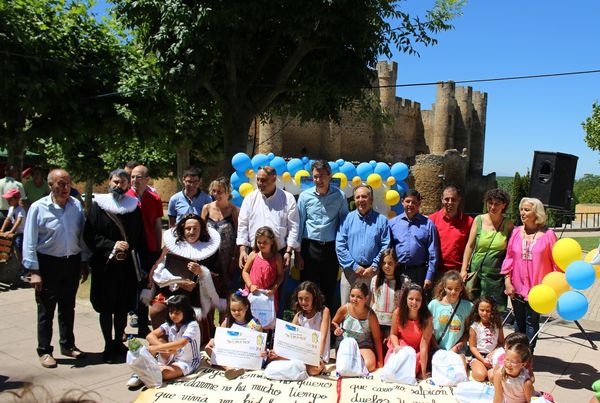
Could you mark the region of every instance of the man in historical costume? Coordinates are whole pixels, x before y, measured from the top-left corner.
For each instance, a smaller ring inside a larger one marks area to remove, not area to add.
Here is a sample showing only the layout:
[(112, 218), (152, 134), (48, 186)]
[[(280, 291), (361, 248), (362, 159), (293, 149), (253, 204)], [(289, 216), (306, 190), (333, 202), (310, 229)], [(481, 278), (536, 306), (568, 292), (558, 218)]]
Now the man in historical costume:
[(137, 285), (146, 275), (141, 269), (146, 266), (147, 249), (142, 217), (137, 198), (125, 194), (130, 186), (130, 176), (121, 168), (110, 173), (109, 193), (96, 196), (88, 214), (83, 237), (93, 253), (89, 263), (92, 269), (91, 300), (94, 309), (99, 313), (100, 325), (105, 343), (102, 359), (109, 364), (124, 357), (127, 349), (123, 343), (124, 334), (128, 312), (135, 308), (137, 296)]
[[(162, 221), (163, 211), (162, 202), (160, 196), (149, 187), (148, 184), (150, 177), (148, 168), (142, 165), (136, 165), (131, 172), (132, 187), (128, 190), (126, 194), (137, 198), (139, 206), (141, 210), (147, 247), (148, 255), (147, 261), (151, 266), (160, 257), (162, 237)], [(138, 299), (136, 313), (137, 319), (135, 324), (138, 328), (138, 336), (144, 338), (149, 331), (148, 326), (148, 307)], [(146, 287), (148, 282), (145, 277), (138, 285), (138, 292), (141, 293)], [(145, 268), (146, 273), (150, 271), (149, 268)]]
[(398, 265), (404, 275), (409, 277), (411, 281), (427, 289), (431, 289), (438, 258), (438, 236), (433, 222), (426, 217), (419, 213), (421, 202), (421, 195), (416, 190), (408, 189), (402, 200), (404, 212), (389, 221), (392, 239), (398, 259)]
[(390, 233), (386, 217), (373, 210), (373, 189), (367, 185), (359, 185), (354, 190), (354, 199), (357, 209), (349, 213), (338, 231), (336, 238), (336, 251), (339, 263), (343, 270), (340, 286), (341, 305), (347, 304), (353, 283), (359, 281), (369, 285), (372, 277), (376, 274), (380, 256), (382, 251), (390, 246)]
[(169, 227), (172, 228), (185, 214), (192, 214), (201, 215), (202, 209), (204, 205), (212, 202), (210, 196), (201, 190), (202, 181), (199, 169), (194, 167), (190, 167), (184, 171), (182, 178), (183, 190), (173, 195), (169, 200), (168, 207)]
[(70, 196), (71, 180), (69, 173), (61, 169), (55, 169), (49, 173), (48, 178), (51, 193), (35, 202), (30, 207), (24, 231), (23, 254), (23, 265), (29, 271), (30, 283), (35, 289), (38, 320), (37, 331), (38, 345), (37, 350), (42, 367), (53, 368), (58, 365), (53, 357), (52, 332), (54, 313), (57, 305), (61, 352), (65, 356), (80, 358), (84, 355), (75, 345), (75, 340), (73, 331), (76, 295), (80, 278), (83, 283), (88, 277), (87, 263), (89, 252), (82, 237), (85, 220), (84, 213), (80, 202)]

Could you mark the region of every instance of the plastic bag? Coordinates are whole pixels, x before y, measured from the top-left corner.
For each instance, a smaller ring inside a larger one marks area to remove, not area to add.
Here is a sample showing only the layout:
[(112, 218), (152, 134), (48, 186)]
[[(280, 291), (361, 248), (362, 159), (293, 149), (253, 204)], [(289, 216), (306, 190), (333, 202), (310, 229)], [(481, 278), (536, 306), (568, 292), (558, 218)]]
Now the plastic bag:
[(499, 366), (503, 366), (504, 363), (505, 351), (503, 347), (500, 347), (494, 351), (492, 355), (492, 360), (491, 362), (493, 367)]
[(357, 342), (354, 338), (347, 337), (342, 340), (336, 354), (336, 373), (338, 377), (360, 377), (368, 375), (368, 370), (367, 370), (363, 359), (360, 353), (360, 350)]
[(308, 377), (304, 363), (295, 359), (290, 360), (277, 360), (268, 364), (264, 371), (264, 376), (269, 379), (277, 380), (298, 381), (306, 380)]
[(128, 351), (127, 354), (126, 361), (135, 374), (137, 374), (147, 387), (160, 387), (162, 384), (162, 373), (155, 357), (149, 352), (145, 346), (135, 351)]
[(454, 397), (461, 403), (493, 403), (494, 395), (494, 387), (485, 383), (473, 381), (459, 383), (454, 390)]
[(273, 296), (268, 296), (262, 293), (252, 293), (248, 295), (248, 299), (251, 305), (251, 312), (253, 317), (257, 319), (263, 328), (271, 328), (274, 324), (276, 317), (275, 311), (274, 300)]
[(397, 352), (392, 354), (387, 361), (381, 371), (381, 380), (384, 382), (389, 382), (413, 385), (416, 383), (415, 371), (416, 365), (416, 351), (411, 346), (405, 346)]
[(459, 383), (468, 381), (465, 365), (462, 356), (452, 351), (439, 350), (433, 355), (432, 362), (432, 380), (435, 385), (440, 386), (455, 386)]

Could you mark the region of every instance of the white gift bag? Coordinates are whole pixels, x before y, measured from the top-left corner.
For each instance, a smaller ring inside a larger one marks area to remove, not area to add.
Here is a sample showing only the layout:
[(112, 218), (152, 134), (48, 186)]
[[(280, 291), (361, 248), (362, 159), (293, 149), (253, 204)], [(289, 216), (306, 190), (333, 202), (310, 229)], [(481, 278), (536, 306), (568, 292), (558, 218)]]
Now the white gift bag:
[(493, 403), (494, 397), (494, 387), (485, 383), (473, 381), (459, 383), (454, 390), (454, 397), (461, 403)]
[(438, 386), (455, 386), (460, 383), (468, 381), (464, 362), (461, 356), (455, 352), (443, 350), (439, 350), (433, 355), (432, 362), (432, 382)]
[(414, 385), (416, 382), (415, 372), (416, 364), (416, 351), (411, 346), (405, 346), (395, 353), (391, 354), (381, 371), (381, 381), (386, 382)]
[(342, 340), (336, 354), (336, 373), (338, 377), (360, 377), (368, 375), (368, 370), (367, 370), (363, 359), (360, 353), (360, 350), (357, 342), (354, 338), (347, 337)]
[(276, 318), (275, 311), (274, 300), (273, 296), (268, 296), (263, 293), (258, 293), (254, 294), (252, 293), (248, 295), (248, 299), (250, 303), (252, 316), (258, 320), (260, 324), (263, 328), (272, 328), (274, 324)]
[(126, 362), (130, 367), (139, 377), (147, 387), (160, 387), (162, 384), (162, 373), (155, 357), (149, 352), (145, 346), (144, 346), (135, 351), (128, 351), (127, 353)]
[(300, 381), (308, 379), (308, 374), (304, 363), (298, 360), (293, 359), (291, 360), (276, 360), (268, 364), (264, 371), (264, 375), (267, 379), (290, 381)]

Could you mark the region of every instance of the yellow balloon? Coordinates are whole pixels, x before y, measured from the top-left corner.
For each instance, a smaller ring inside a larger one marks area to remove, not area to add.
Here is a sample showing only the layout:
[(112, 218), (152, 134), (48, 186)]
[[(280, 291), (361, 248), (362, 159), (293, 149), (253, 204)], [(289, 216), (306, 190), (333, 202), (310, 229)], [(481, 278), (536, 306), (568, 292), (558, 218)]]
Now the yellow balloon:
[(347, 186), (348, 180), (345, 174), (340, 172), (333, 174), (332, 178), (339, 178), (340, 180), (340, 189), (344, 189)]
[(385, 194), (385, 203), (390, 206), (393, 206), (399, 203), (400, 199), (400, 194), (395, 190), (388, 190)]
[(553, 311), (556, 307), (558, 298), (556, 293), (553, 288), (548, 285), (544, 284), (539, 284), (530, 289), (528, 296), (528, 300), (529, 304), (533, 310), (541, 314), (548, 314)]
[(397, 213), (395, 211), (392, 210), (388, 211), (387, 215), (388, 219), (395, 218), (393, 217), (397, 216)]
[(581, 247), (578, 242), (571, 238), (562, 238), (555, 243), (552, 250), (552, 256), (554, 261), (559, 268), (564, 271), (569, 264), (577, 260), (580, 260), (582, 256), (582, 251)]
[(355, 187), (361, 184), (362, 181), (360, 177), (358, 176), (356, 176), (352, 178), (352, 185)]
[(242, 183), (239, 188), (239, 192), (242, 197), (245, 197), (254, 190), (254, 187), (249, 183)]
[(253, 178), (255, 174), (253, 169), (248, 169), (247, 171), (246, 169), (245, 175), (249, 178)]
[(561, 296), (564, 292), (569, 291), (570, 287), (563, 272), (550, 272), (543, 277), (542, 283), (551, 287), (555, 291), (557, 296)]
[(379, 188), (382, 184), (382, 180), (380, 175), (375, 173), (371, 174), (367, 177), (367, 184), (373, 188), (374, 189), (375, 189)]
[(284, 182), (288, 182), (291, 178), (291, 174), (290, 173), (286, 171), (287, 172), (284, 172), (281, 176), (281, 178)]
[(389, 186), (393, 186), (396, 182), (396, 180), (394, 176), (389, 176), (386, 180), (387, 185)]
[(306, 177), (310, 176), (310, 173), (308, 171), (304, 170), (300, 170), (298, 171), (297, 171), (294, 177), (295, 181), (298, 186), (300, 186), (301, 180), (302, 177)]
[[(595, 258), (598, 252), (598, 249), (596, 248), (588, 252), (584, 260), (589, 263)], [(600, 265), (595, 265), (593, 266), (596, 273), (596, 278), (600, 278)]]

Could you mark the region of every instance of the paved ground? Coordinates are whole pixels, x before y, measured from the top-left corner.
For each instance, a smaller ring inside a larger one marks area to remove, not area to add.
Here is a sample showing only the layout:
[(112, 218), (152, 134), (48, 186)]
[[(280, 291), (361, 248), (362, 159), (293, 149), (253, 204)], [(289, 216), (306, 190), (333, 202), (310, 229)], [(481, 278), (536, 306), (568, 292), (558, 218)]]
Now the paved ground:
[[(78, 300), (76, 319), (76, 337), (78, 347), (91, 353), (88, 358), (79, 362), (55, 353), (59, 366), (55, 369), (45, 369), (40, 366), (35, 350), (36, 342), (36, 311), (32, 289), (18, 289), (0, 293), (0, 316), (4, 325), (0, 333), (0, 402), (18, 401), (9, 392), (21, 392), (24, 386), (33, 384), (36, 395), (43, 394), (45, 387), (47, 394), (37, 401), (50, 401), (50, 396), (55, 398), (73, 389), (84, 392), (91, 391), (89, 397), (104, 402), (128, 402), (136, 399), (138, 392), (129, 392), (124, 385), (130, 373), (125, 363), (111, 365), (102, 363), (100, 353), (103, 347), (97, 316), (86, 300)], [(557, 402), (587, 402), (591, 396), (590, 386), (595, 379), (600, 379), (600, 351), (592, 349), (572, 322), (554, 320), (544, 328), (537, 347), (534, 365), (536, 377), (536, 388), (552, 393)], [(586, 317), (582, 322), (592, 340), (600, 345), (600, 322)], [(587, 294), (592, 297), (592, 313), (600, 306), (600, 280)], [(56, 325), (54, 346), (58, 346)]]

